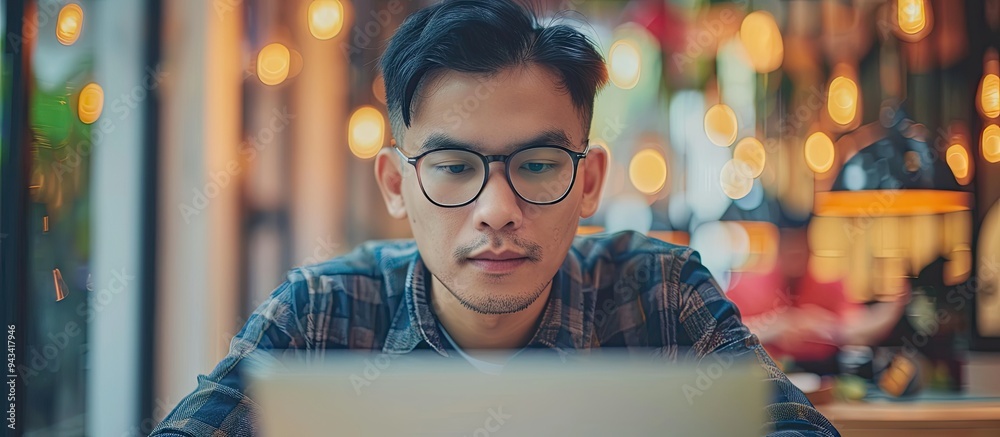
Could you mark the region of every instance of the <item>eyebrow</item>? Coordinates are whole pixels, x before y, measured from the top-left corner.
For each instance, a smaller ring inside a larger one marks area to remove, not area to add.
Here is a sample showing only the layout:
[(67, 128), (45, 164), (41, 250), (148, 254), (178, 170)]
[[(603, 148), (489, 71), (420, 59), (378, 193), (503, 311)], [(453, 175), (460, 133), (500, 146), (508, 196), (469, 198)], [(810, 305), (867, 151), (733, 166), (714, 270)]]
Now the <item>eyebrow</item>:
[[(544, 131), (533, 137), (527, 140), (511, 144), (506, 147), (504, 151), (508, 154), (525, 147), (537, 145), (552, 145), (561, 146), (566, 148), (573, 149), (573, 145), (564, 131), (560, 130), (553, 129)], [(460, 141), (443, 134), (432, 134), (417, 151), (415, 155), (420, 155), (430, 151), (445, 148), (458, 148), (470, 150), (486, 155), (484, 147), (480, 144)]]

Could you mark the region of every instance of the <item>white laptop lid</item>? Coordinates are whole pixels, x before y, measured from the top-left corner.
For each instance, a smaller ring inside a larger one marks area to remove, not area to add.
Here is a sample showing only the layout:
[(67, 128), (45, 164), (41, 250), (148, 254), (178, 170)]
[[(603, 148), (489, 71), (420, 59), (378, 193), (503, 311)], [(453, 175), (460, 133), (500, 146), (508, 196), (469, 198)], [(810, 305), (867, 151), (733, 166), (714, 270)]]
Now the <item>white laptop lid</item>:
[(740, 436), (761, 435), (768, 393), (760, 367), (711, 357), (697, 365), (659, 362), (605, 354), (583, 360), (521, 355), (499, 375), (484, 375), (463, 360), (418, 354), (400, 356), (343, 354), (324, 355), (321, 361), (310, 364), (294, 361), (249, 370), (251, 382), (247, 392), (259, 405), (260, 424), (266, 436), (375, 436), (398, 435), (455, 436), (565, 436), (714, 435)]

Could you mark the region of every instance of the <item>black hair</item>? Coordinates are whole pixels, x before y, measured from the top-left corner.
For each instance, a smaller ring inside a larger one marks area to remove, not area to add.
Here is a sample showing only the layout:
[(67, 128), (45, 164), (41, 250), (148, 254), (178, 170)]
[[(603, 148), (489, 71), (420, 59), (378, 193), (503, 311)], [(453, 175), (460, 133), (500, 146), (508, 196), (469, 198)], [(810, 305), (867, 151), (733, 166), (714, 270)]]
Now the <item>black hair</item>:
[(495, 74), (508, 67), (535, 64), (546, 68), (559, 76), (561, 89), (569, 94), (584, 123), (585, 131), (589, 131), (596, 92), (608, 82), (608, 74), (601, 54), (587, 37), (571, 26), (564, 24), (541, 26), (535, 14), (513, 0), (446, 0), (416, 12), (407, 18), (392, 37), (381, 59), (380, 65), (385, 84), (388, 112), (394, 130), (410, 127), (414, 96), (422, 82), (429, 74), (443, 70), (451, 70), (468, 73)]

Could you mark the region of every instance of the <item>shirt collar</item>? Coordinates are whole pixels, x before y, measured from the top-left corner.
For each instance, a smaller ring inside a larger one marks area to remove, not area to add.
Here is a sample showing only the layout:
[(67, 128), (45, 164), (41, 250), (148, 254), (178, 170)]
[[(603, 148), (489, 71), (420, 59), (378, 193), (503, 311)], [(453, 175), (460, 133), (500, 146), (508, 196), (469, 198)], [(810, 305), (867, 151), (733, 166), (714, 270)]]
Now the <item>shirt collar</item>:
[[(538, 329), (527, 346), (553, 349), (561, 356), (571, 355), (577, 351), (589, 349), (593, 339), (596, 293), (593, 287), (585, 283), (579, 255), (572, 248), (553, 279), (551, 292)], [(397, 308), (383, 347), (383, 352), (389, 354), (403, 354), (413, 351), (422, 341), (442, 356), (450, 356), (438, 326), (438, 320), (431, 309), (429, 299), (430, 275), (417, 252), (409, 262), (404, 288), (404, 302)]]

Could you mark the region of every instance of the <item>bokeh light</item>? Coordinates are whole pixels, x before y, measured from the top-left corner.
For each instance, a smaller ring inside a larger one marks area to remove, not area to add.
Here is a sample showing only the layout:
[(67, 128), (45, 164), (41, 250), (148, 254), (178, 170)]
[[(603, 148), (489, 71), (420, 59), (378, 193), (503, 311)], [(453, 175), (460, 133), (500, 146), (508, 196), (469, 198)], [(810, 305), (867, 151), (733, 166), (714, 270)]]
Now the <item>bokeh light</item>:
[(659, 151), (651, 149), (646, 149), (637, 153), (632, 159), (629, 166), (629, 176), (632, 183), (640, 192), (651, 195), (659, 192), (665, 185), (667, 178), (667, 164), (665, 159)]
[(257, 62), (257, 74), (262, 83), (269, 85), (277, 85), (283, 82), (289, 75), (291, 54), (287, 47), (279, 43), (273, 43), (264, 47), (258, 55)]
[(980, 88), (979, 105), (983, 116), (987, 118), (997, 118), (1000, 114), (1000, 76), (991, 73), (984, 76), (982, 80)]
[(338, 35), (343, 28), (345, 15), (343, 4), (338, 0), (315, 0), (308, 6), (308, 26), (311, 34), (316, 38), (322, 40), (328, 40)]
[(984, 128), (981, 140), (981, 144), (984, 158), (991, 163), (995, 163), (1000, 162), (1000, 125), (992, 124)]
[(610, 49), (608, 59), (610, 79), (615, 86), (624, 89), (632, 89), (638, 84), (641, 74), (641, 58), (639, 46), (635, 41), (625, 38), (615, 42)]
[(754, 179), (752, 176), (752, 171), (749, 166), (745, 163), (734, 159), (729, 161), (723, 166), (720, 177), (720, 180), (723, 192), (731, 199), (741, 199), (749, 194), (753, 186)]
[(764, 147), (760, 141), (753, 137), (748, 137), (741, 140), (735, 148), (733, 159), (747, 165), (750, 170), (752, 179), (758, 178), (762, 173), (764, 169), (766, 160), (766, 155)]
[(825, 173), (831, 169), (833, 165), (835, 156), (835, 151), (833, 143), (829, 136), (822, 132), (815, 132), (808, 137), (805, 143), (804, 150), (806, 162), (809, 168), (816, 173)]
[(854, 80), (845, 76), (839, 76), (834, 78), (829, 87), (827, 109), (832, 120), (836, 123), (843, 126), (851, 124), (854, 121), (858, 111), (859, 92), (858, 87)]
[(81, 121), (86, 124), (92, 124), (99, 118), (103, 110), (104, 102), (104, 92), (101, 86), (95, 83), (89, 83), (81, 90), (78, 101), (78, 116)]
[(760, 73), (768, 73), (775, 70), (781, 66), (783, 60), (784, 50), (783, 39), (774, 17), (770, 13), (763, 11), (755, 11), (745, 17), (740, 28), (740, 38), (749, 56), (751, 63), (756, 71)]
[(618, 196), (609, 202), (605, 222), (607, 233), (614, 233), (630, 230), (645, 234), (648, 233), (651, 228), (653, 220), (653, 213), (645, 198), (635, 194)]
[(56, 36), (58, 41), (64, 45), (72, 45), (77, 41), (81, 34), (84, 20), (84, 14), (80, 5), (71, 3), (64, 6), (59, 13), (56, 26)]
[(356, 110), (352, 115), (349, 122), (349, 148), (354, 155), (362, 159), (368, 159), (376, 156), (383, 145), (385, 133), (385, 120), (381, 112), (370, 106), (365, 106)]
[(722, 290), (729, 290), (732, 269), (745, 263), (749, 254), (750, 239), (744, 227), (732, 222), (712, 221), (699, 225), (693, 232), (691, 237), (690, 246), (701, 254), (703, 264), (712, 273)]
[(969, 158), (968, 153), (964, 147), (960, 144), (954, 144), (947, 149), (946, 157), (946, 161), (956, 178), (961, 182), (969, 176)]
[(705, 132), (711, 142), (716, 145), (722, 147), (729, 147), (736, 139), (738, 131), (738, 123), (736, 115), (732, 108), (724, 104), (718, 104), (709, 108), (706, 112), (704, 122)]
[(927, 27), (928, 21), (928, 14), (926, 0), (897, 0), (897, 17), (899, 28), (903, 33), (910, 35), (915, 35), (920, 33)]
[(843, 171), (844, 185), (848, 190), (855, 191), (863, 189), (867, 183), (867, 174), (861, 164), (855, 162), (844, 167)]

